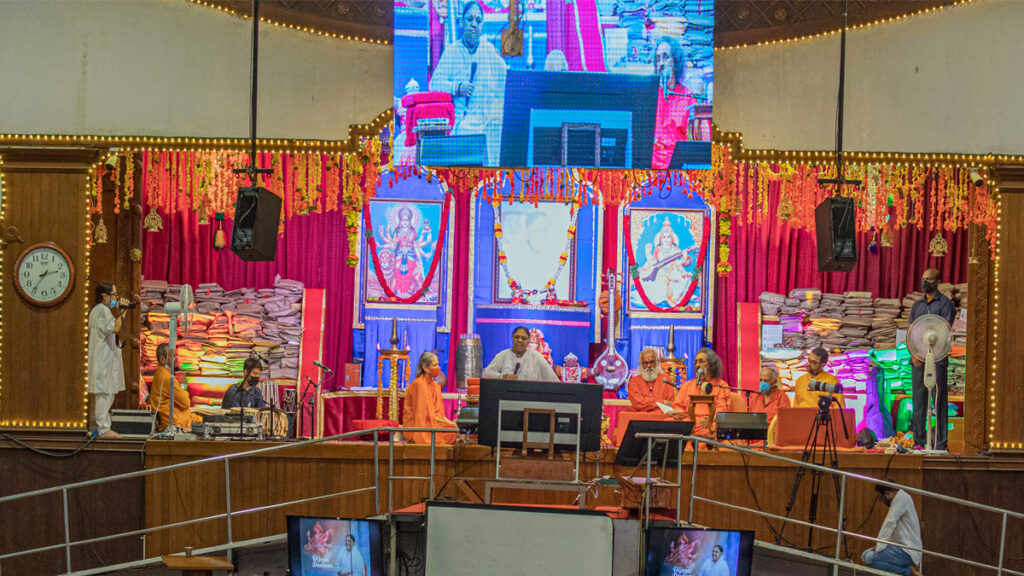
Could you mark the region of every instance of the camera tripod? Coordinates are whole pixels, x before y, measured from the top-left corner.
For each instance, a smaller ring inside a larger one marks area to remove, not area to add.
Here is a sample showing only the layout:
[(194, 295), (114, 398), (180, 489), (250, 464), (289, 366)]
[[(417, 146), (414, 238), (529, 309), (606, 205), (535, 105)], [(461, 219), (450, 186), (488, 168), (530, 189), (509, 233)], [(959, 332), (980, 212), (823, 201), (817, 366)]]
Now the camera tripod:
[[(839, 400), (830, 395), (820, 396), (818, 402), (818, 410), (801, 456), (802, 462), (839, 470), (838, 461), (836, 435), (831, 409), (832, 403), (839, 404)], [(808, 518), (809, 524), (814, 525), (817, 519), (818, 504), (824, 470), (810, 469), (811, 477), (811, 495), (809, 503)], [(786, 508), (785, 518), (789, 518), (796, 501), (801, 483), (808, 468), (801, 466), (798, 470)], [(837, 497), (842, 492), (838, 475), (832, 475)], [(776, 535), (776, 544), (781, 544), (786, 521), (785, 520)], [(809, 527), (807, 547), (812, 548), (814, 530)], [(844, 438), (850, 438), (845, 420), (841, 415), (840, 419), (843, 425)], [(817, 441), (818, 434), (824, 428), (823, 442), (820, 447)], [(844, 519), (840, 517), (840, 527)]]

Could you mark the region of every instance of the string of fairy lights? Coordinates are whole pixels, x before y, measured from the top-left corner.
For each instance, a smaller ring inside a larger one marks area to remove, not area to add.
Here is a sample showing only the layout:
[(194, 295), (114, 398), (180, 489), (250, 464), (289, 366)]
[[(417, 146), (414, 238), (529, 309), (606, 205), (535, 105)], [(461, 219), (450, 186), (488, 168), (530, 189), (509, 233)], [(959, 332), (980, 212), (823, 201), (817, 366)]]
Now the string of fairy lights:
[[(0, 144), (74, 145), (115, 147), (164, 151), (246, 150), (249, 140), (239, 138), (212, 138), (29, 134), (0, 134)], [(926, 166), (948, 168), (987, 168), (997, 165), (1024, 165), (1024, 156), (1018, 155), (873, 152), (846, 152), (845, 165), (883, 163), (899, 166)], [(986, 174), (986, 180), (996, 199), (998, 220), (993, 271), (992, 342), (987, 419), (987, 441), (992, 448), (1013, 449), (1024, 448), (1024, 443), (996, 441), (995, 437), (998, 414), (997, 405), (1000, 281), (1002, 226), (1002, 203), (999, 187)], [(350, 127), (348, 139), (337, 141), (286, 139), (259, 139), (257, 147), (260, 151), (273, 153), (350, 152), (358, 149), (362, 138), (378, 135), (393, 116), (393, 110), (385, 110), (371, 122)], [(799, 151), (744, 148), (742, 134), (718, 132), (716, 128), (715, 141), (729, 146), (733, 158), (739, 161), (805, 163), (831, 162), (835, 153), (829, 150)], [(83, 409), (81, 421), (0, 421), (0, 426), (68, 428), (85, 426), (87, 420), (88, 330), (89, 296), (87, 288), (83, 293)], [(260, 21), (275, 27), (330, 38), (384, 45), (392, 43), (387, 39), (339, 34), (261, 17)], [(931, 7), (905, 14), (849, 26), (846, 31), (867, 29), (974, 3), (979, 0), (959, 0), (950, 4)], [(840, 28), (819, 33), (755, 43), (715, 47), (716, 52), (788, 44), (837, 35)], [(85, 276), (89, 277), (91, 225), (88, 212), (98, 164), (91, 167), (86, 178), (85, 202), (87, 206), (84, 238), (86, 249)], [(217, 10), (236, 17), (251, 19), (250, 15), (203, 0), (188, 0), (193, 4)], [(0, 221), (7, 208), (7, 192), (3, 172), (3, 159), (0, 155)], [(4, 269), (4, 257), (0, 252), (0, 276)], [(0, 351), (3, 345), (3, 333), (0, 329)], [(4, 367), (0, 363), (0, 386)], [(0, 284), (0, 302), (4, 294)]]

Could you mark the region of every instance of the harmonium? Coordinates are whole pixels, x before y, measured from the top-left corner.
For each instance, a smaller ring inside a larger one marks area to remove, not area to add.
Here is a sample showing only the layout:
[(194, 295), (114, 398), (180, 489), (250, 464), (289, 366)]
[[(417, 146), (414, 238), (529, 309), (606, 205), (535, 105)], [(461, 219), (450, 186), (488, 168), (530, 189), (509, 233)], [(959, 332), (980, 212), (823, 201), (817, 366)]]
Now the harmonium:
[(253, 440), (286, 436), (288, 431), (288, 416), (277, 408), (242, 408), (236, 407), (228, 410), (205, 407), (195, 407), (192, 412), (201, 416), (201, 421), (192, 423), (192, 431), (198, 439), (219, 440)]

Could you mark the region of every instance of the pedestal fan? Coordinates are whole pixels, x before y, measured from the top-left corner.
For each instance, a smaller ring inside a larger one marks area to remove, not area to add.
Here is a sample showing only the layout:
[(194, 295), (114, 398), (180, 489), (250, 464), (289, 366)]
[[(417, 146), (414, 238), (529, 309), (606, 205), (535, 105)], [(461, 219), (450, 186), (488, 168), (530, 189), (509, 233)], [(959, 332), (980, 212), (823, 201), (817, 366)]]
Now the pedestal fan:
[[(194, 304), (194, 294), (191, 285), (185, 284), (180, 289), (178, 302), (166, 302), (163, 309), (169, 316), (169, 331), (170, 377), (169, 384), (173, 387), (177, 385), (175, 378), (177, 334), (179, 324), (183, 327), (186, 333), (189, 331), (191, 322), (191, 309)], [(174, 438), (180, 433), (174, 423), (174, 392), (172, 388), (169, 395), (169, 417), (167, 427), (157, 438)], [(151, 389), (150, 394), (155, 393)]]
[(933, 414), (932, 402), (937, 382), (936, 363), (943, 359), (950, 353), (952, 346), (952, 334), (950, 325), (940, 316), (933, 314), (926, 314), (916, 319), (911, 325), (907, 334), (907, 344), (912, 357), (924, 363), (924, 374), (923, 381), (928, 393), (926, 423), (926, 450), (933, 450), (933, 432), (931, 428), (931, 421)]

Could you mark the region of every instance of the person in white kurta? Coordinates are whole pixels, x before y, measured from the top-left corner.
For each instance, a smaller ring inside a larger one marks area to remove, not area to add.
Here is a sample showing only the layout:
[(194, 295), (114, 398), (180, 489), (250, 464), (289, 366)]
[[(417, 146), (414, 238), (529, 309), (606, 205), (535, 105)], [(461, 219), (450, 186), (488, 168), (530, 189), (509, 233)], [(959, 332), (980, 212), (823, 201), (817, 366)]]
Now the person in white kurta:
[(728, 564), (724, 558), (722, 558), (723, 550), (720, 545), (715, 545), (712, 552), (712, 557), (704, 562), (700, 569), (698, 576), (731, 576), (729, 569)]
[(336, 557), (336, 566), (339, 576), (369, 576), (369, 571), (366, 566), (360, 551), (355, 546), (355, 540), (353, 534), (347, 534), (345, 538), (345, 548), (339, 551)]
[(513, 347), (498, 353), (483, 372), (483, 377), (491, 379), (504, 379), (532, 381), (558, 382), (559, 380), (550, 363), (537, 351), (529, 348), (529, 332), (525, 327), (519, 326), (513, 332)]
[(88, 324), (89, 331), (88, 352), (88, 392), (93, 395), (92, 405), (97, 435), (109, 438), (117, 438), (121, 436), (111, 429), (110, 411), (117, 393), (125, 389), (125, 381), (121, 351), (115, 338), (121, 327), (121, 319), (115, 317), (112, 311), (119, 303), (123, 305), (124, 301), (117, 298), (116, 287), (109, 283), (101, 282), (96, 288), (96, 303), (89, 315)]
[(486, 138), (487, 165), (496, 166), (499, 161), (507, 66), (493, 45), (488, 41), (479, 41), (483, 20), (483, 12), (477, 1), (466, 2), (464, 13), (460, 21), (462, 33), (461, 40), (447, 45), (428, 84), (431, 91), (451, 93), (454, 105), (455, 121), (451, 136), (483, 134)]

